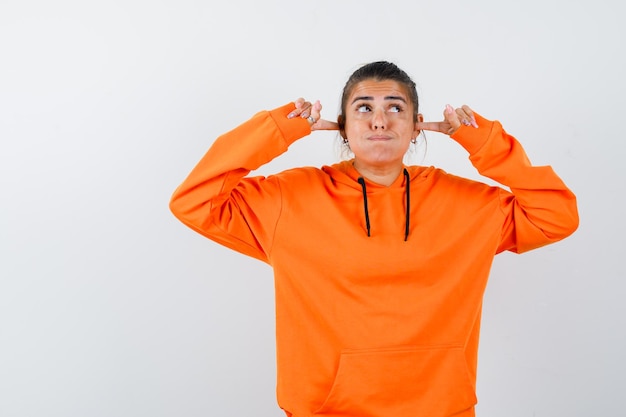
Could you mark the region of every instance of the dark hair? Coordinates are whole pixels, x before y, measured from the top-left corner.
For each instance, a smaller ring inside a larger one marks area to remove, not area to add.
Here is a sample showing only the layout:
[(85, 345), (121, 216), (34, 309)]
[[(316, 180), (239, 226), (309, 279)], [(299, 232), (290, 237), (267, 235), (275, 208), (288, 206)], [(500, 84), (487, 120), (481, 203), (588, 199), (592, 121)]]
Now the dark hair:
[(392, 80), (397, 82), (405, 87), (409, 99), (413, 106), (414, 112), (414, 118), (416, 122), (419, 106), (418, 96), (415, 83), (407, 73), (394, 64), (386, 61), (377, 61), (365, 65), (356, 70), (349, 78), (344, 87), (341, 100), (341, 109), (337, 119), (341, 135), (345, 137), (345, 117), (347, 101), (353, 90), (356, 85), (363, 81), (372, 79), (378, 81)]

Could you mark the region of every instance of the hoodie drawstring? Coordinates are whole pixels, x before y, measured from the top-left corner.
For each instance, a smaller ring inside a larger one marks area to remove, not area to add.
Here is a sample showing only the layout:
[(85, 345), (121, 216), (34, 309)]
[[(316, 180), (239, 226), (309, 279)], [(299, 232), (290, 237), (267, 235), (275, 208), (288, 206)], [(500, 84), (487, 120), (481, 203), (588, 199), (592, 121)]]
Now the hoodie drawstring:
[[(408, 240), (410, 225), (410, 176), (408, 170), (404, 168), (403, 172), (405, 179), (405, 228), (404, 241)], [(366, 187), (365, 181), (363, 177), (359, 177), (357, 182), (361, 185), (363, 196), (363, 200), (364, 210), (367, 232), (367, 236), (370, 237), (371, 235), (371, 231), (369, 215)]]
[(366, 223), (367, 233), (368, 237), (370, 237), (370, 224), (368, 208), (368, 203), (367, 198), (365, 181), (362, 177), (358, 177), (358, 181), (362, 188), (363, 195), (364, 209)]
[(408, 239), (410, 224), (410, 177), (408, 172), (405, 167), (403, 171), (405, 177), (406, 187), (405, 196), (406, 200), (405, 213), (405, 236), (404, 241), (407, 241)]

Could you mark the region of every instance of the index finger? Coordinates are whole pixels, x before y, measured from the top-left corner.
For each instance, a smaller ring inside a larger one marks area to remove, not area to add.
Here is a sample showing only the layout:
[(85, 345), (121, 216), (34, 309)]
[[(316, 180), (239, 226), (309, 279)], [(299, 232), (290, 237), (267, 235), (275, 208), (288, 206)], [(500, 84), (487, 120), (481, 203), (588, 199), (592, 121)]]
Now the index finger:
[(417, 122), (415, 127), (419, 130), (423, 130), (434, 131), (442, 133), (447, 133), (450, 128), (450, 124), (445, 121), (441, 122)]

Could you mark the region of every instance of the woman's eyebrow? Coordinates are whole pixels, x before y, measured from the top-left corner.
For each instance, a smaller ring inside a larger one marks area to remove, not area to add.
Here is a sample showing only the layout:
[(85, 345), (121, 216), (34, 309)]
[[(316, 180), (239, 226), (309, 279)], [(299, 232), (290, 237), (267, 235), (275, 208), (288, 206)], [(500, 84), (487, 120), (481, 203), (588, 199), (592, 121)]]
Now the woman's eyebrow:
[(373, 97), (371, 96), (358, 96), (360, 97), (355, 97), (351, 104), (353, 104), (358, 101), (361, 100), (373, 100)]
[[(400, 96), (386, 96), (385, 95), (384, 100), (398, 100), (403, 102), (406, 103), (406, 99), (404, 97)], [(358, 96), (360, 97), (355, 97), (351, 104), (353, 104), (358, 101), (361, 100), (372, 100), (375, 98), (371, 96)]]
[(398, 100), (403, 102), (406, 103), (406, 101), (404, 97), (400, 96), (387, 96), (386, 95), (385, 100)]

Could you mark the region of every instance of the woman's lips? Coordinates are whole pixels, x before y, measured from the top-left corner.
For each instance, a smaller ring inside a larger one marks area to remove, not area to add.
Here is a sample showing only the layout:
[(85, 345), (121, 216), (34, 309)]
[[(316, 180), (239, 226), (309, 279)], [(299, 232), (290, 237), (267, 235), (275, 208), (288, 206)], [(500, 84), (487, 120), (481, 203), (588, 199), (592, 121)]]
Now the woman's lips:
[(386, 141), (391, 139), (391, 137), (389, 136), (379, 135), (369, 136), (368, 140), (379, 141)]

